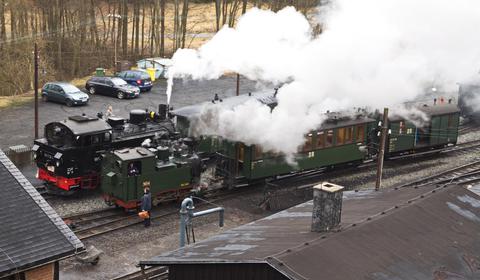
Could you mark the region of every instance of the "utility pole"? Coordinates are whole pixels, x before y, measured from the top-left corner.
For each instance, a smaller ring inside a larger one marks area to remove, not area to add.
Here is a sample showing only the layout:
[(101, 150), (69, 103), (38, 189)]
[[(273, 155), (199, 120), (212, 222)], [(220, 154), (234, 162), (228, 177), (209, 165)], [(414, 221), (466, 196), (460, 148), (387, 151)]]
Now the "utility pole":
[(240, 80), (240, 76), (241, 75), (237, 74), (236, 90), (236, 96), (239, 96)]
[(381, 186), (382, 175), (385, 150), (385, 143), (387, 138), (386, 136), (388, 132), (388, 108), (384, 108), (383, 119), (381, 131), (380, 146), (379, 152), (377, 158), (377, 176), (375, 190), (379, 190)]
[(38, 55), (37, 42), (35, 42), (34, 45), (34, 119), (35, 135), (35, 139), (38, 139), (38, 111)]

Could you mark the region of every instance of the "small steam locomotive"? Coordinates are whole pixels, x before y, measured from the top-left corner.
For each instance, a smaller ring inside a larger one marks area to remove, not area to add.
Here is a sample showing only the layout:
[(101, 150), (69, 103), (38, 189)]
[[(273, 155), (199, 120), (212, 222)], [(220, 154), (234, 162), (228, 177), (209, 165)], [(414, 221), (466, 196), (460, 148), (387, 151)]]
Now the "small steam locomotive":
[[(201, 135), (191, 142), (186, 142), (184, 137), (177, 140), (166, 140), (158, 146), (141, 147), (111, 151), (106, 153), (102, 166), (102, 179), (101, 190), (107, 203), (127, 208), (135, 208), (143, 193), (142, 184), (147, 181), (150, 185), (154, 203), (166, 200), (177, 199), (192, 189), (202, 173), (202, 163), (208, 160), (214, 164), (216, 177), (222, 179), (225, 186), (230, 187), (246, 186), (272, 177), (294, 173), (299, 171), (345, 165), (355, 165), (377, 156), (379, 143), (378, 130), (378, 121), (382, 119), (381, 114), (370, 114), (361, 110), (354, 113), (326, 113), (327, 121), (305, 135), (305, 143), (300, 147), (295, 159), (297, 164), (293, 166), (287, 163), (283, 155), (265, 151), (259, 145), (248, 145), (212, 135)], [(456, 104), (431, 102), (433, 104), (422, 104), (417, 108), (430, 118), (419, 125), (394, 115), (389, 118), (389, 133), (386, 146), (385, 157), (438, 149), (456, 144), (458, 134), (459, 112)], [(170, 112), (176, 120), (176, 128), (183, 137), (197, 134), (198, 120), (202, 118), (202, 113), (206, 106), (235, 106), (243, 103), (250, 99), (254, 99), (272, 108), (277, 105), (274, 92), (258, 92), (181, 108)]]
[(72, 191), (78, 189), (94, 189), (99, 185), (102, 156), (107, 150), (138, 146), (147, 139), (158, 141), (162, 139), (167, 139), (176, 135), (173, 123), (166, 117), (167, 109), (166, 105), (160, 104), (158, 113), (141, 110), (131, 110), (129, 120), (112, 116), (105, 118), (100, 114), (95, 117), (84, 116), (72, 116), (62, 121), (46, 124), (44, 131), (44, 138), (34, 140), (33, 156), (38, 168), (37, 177), (42, 180), (65, 191)]

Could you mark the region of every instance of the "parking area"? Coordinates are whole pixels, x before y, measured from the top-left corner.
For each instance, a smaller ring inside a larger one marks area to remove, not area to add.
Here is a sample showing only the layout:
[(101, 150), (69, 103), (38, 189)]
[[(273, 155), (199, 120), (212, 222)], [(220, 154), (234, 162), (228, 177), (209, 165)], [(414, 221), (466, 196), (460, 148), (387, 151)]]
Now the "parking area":
[[(72, 115), (78, 115), (84, 113), (88, 115), (95, 115), (99, 112), (105, 112), (110, 104), (113, 109), (113, 113), (118, 116), (124, 117), (128, 117), (128, 112), (133, 109), (141, 109), (158, 110), (158, 104), (166, 102), (166, 80), (160, 80), (155, 82), (154, 86), (150, 92), (142, 93), (137, 99), (121, 100), (112, 97), (97, 95), (91, 96), (88, 106), (68, 107), (65, 105), (55, 103), (39, 101), (39, 136), (43, 136), (43, 126), (51, 121), (62, 120)], [(9, 146), (23, 144), (28, 146), (32, 145), (34, 138), (34, 112), (33, 101), (24, 105), (7, 108), (0, 110), (0, 149), (7, 149)], [(174, 84), (171, 105), (175, 108), (194, 104), (212, 99), (216, 93), (222, 98), (235, 95), (236, 91), (236, 77), (225, 76), (217, 80), (207, 81), (187, 81), (179, 80)], [(256, 83), (242, 78), (240, 85), (240, 93), (247, 93), (255, 90)]]

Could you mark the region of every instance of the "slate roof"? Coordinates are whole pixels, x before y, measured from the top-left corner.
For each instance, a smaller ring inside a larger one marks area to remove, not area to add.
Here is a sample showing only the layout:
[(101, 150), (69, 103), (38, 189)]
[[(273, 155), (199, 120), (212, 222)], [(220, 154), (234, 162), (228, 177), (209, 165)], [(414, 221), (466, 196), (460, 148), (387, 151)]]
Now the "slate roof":
[(397, 190), (345, 192), (343, 206), (341, 230), (337, 232), (325, 233), (314, 233), (310, 231), (312, 206), (312, 202), (307, 202), (265, 218), (225, 232), (194, 245), (163, 254), (141, 263), (147, 265), (170, 265), (234, 263), (263, 263), (269, 265), (290, 279), (364, 279), (381, 280), (392, 279), (396, 280), (427, 279), (480, 279), (480, 196), (462, 187), (454, 186), (443, 188), (429, 187), (422, 188), (406, 188)]
[(56, 260), (60, 258), (72, 255), (77, 252), (84, 250), (84, 246), (58, 215), (0, 149), (0, 257), (0, 278), (7, 275), (25, 270), (29, 268)]

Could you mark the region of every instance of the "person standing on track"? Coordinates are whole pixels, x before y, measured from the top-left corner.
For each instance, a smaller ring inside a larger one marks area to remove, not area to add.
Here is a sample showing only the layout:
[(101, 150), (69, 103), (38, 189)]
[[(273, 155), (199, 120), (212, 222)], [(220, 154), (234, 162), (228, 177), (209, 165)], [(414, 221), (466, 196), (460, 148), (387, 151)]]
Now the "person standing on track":
[(152, 204), (151, 199), (150, 186), (150, 182), (147, 181), (143, 183), (144, 193), (141, 203), (141, 210), (143, 211), (147, 211), (148, 213), (148, 218), (145, 218), (144, 221), (144, 225), (145, 227), (149, 227), (151, 225), (151, 221), (150, 214)]

